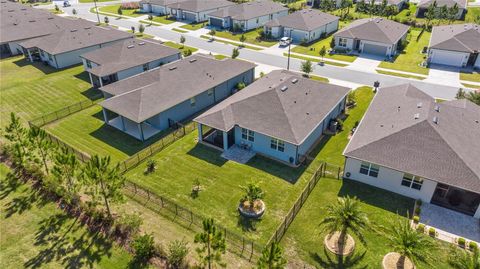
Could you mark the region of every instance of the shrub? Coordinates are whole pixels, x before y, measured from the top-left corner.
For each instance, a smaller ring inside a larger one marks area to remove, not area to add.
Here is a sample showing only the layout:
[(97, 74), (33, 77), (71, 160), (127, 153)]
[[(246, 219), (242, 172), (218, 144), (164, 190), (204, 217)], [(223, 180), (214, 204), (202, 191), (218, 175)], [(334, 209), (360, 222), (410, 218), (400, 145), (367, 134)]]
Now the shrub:
[(122, 215), (119, 219), (116, 220), (116, 230), (121, 234), (126, 237), (131, 235), (135, 235), (139, 232), (140, 228), (140, 227), (143, 222), (142, 218), (137, 214), (133, 213), (135, 214), (126, 214)]
[(143, 34), (144, 30), (145, 30), (145, 26), (142, 24), (140, 24), (138, 28), (138, 31)]
[(469, 244), (469, 248), (471, 251), (475, 251), (478, 250), (478, 246), (476, 242), (470, 241)]
[(246, 86), (244, 82), (238, 82), (236, 86), (237, 90), (241, 90), (245, 88)]
[(149, 21), (153, 20), (153, 17), (150, 13), (148, 16), (148, 20), (151, 20)]
[(425, 225), (423, 224), (418, 224), (416, 230), (418, 231), (416, 232), (423, 233), (425, 232)]
[(418, 215), (416, 216), (420, 215), (421, 211), (421, 208), (417, 206), (415, 209), (415, 215)]
[(420, 218), (419, 216), (418, 216), (414, 216), (413, 218), (413, 222), (417, 224), (418, 222), (419, 224)]
[(168, 244), (168, 250), (166, 254), (169, 265), (173, 267), (174, 268), (181, 268), (185, 261), (185, 257), (186, 257), (189, 251), (187, 244), (188, 243), (183, 240), (174, 240)]
[(120, 15), (124, 14), (123, 13), (121, 5), (117, 10), (117, 13)]
[(157, 163), (156, 161), (157, 160), (149, 159), (146, 164), (145, 174), (149, 174), (155, 172)]
[(144, 234), (144, 235), (136, 237), (132, 244), (135, 254), (135, 259), (139, 261), (147, 261), (151, 258), (152, 258), (155, 253), (155, 248), (154, 239), (152, 235), (150, 234)]
[(466, 242), (465, 238), (460, 237), (460, 238), (457, 239), (457, 244), (461, 247), (463, 248), (464, 246), (465, 248)]
[(430, 236), (435, 237), (436, 237), (436, 232), (435, 228), (431, 227), (430, 229), (429, 227), (428, 233)]
[(411, 11), (410, 10), (406, 12), (406, 16), (410, 16), (411, 15)]
[(183, 51), (183, 55), (184, 57), (188, 57), (188, 56), (192, 55), (192, 53), (191, 49), (186, 49), (184, 50)]
[(422, 200), (418, 199), (417, 201), (416, 199), (416, 204), (419, 208), (422, 204)]

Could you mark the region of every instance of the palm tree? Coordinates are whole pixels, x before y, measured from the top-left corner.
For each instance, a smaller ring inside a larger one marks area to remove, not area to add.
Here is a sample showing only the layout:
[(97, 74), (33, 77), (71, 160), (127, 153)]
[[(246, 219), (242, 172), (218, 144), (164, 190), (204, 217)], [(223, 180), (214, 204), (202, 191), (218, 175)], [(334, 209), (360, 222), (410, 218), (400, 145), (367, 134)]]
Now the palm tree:
[(263, 199), (263, 198), (265, 194), (263, 190), (258, 186), (259, 185), (254, 183), (250, 183), (245, 187), (242, 188), (245, 190), (245, 195), (241, 200), (241, 202), (248, 202), (249, 205), (251, 209), (253, 209), (255, 201)]
[(366, 214), (360, 209), (360, 201), (355, 197), (346, 196), (338, 198), (336, 203), (326, 206), (326, 216), (320, 224), (323, 228), (323, 231), (327, 231), (330, 235), (336, 232), (341, 232), (337, 244), (339, 246), (345, 246), (348, 233), (351, 233), (357, 236), (363, 244), (366, 244), (363, 234), (364, 230), (369, 226), (370, 222)]
[(272, 242), (269, 246), (266, 246), (262, 253), (262, 255), (259, 259), (257, 265), (258, 265), (258, 269), (279, 269), (284, 268), (287, 262), (287, 261), (283, 256), (283, 251), (281, 247), (276, 242)]
[(454, 246), (451, 250), (449, 257), (449, 263), (453, 268), (458, 269), (480, 269), (480, 252), (477, 247), (471, 253), (466, 251), (458, 251)]
[(401, 255), (400, 261), (402, 269), (407, 257), (413, 263), (423, 262), (428, 263), (431, 258), (432, 252), (435, 248), (435, 244), (429, 238), (422, 234), (415, 231), (410, 224), (409, 218), (402, 218), (398, 217), (396, 221), (392, 225), (389, 230), (387, 237), (393, 250)]

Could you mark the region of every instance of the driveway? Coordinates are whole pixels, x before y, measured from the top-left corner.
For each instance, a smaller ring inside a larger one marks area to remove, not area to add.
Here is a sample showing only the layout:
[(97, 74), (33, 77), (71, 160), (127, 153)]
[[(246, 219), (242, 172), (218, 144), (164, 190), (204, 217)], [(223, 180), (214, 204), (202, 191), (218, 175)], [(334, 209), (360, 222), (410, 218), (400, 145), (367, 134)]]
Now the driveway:
[(355, 61), (348, 66), (349, 69), (360, 70), (365, 72), (369, 72), (376, 73), (376, 71), (375, 70), (384, 58), (385, 57), (375, 55), (365, 54), (361, 54)]
[(460, 69), (455, 67), (451, 67), (442, 65), (437, 65), (431, 64), (429, 74), (427, 78), (423, 81), (428, 82), (437, 83), (439, 84), (446, 85), (454, 87), (463, 87), (461, 86), (459, 73)]

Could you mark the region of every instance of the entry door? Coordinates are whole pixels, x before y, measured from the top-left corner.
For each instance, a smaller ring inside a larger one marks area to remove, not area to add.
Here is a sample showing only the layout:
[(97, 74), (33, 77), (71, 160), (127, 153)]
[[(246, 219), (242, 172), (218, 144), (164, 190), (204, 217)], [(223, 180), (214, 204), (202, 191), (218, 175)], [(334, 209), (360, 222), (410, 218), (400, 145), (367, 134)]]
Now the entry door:
[(233, 145), (235, 144), (235, 128), (233, 128), (227, 133), (228, 141), (228, 148), (229, 148)]

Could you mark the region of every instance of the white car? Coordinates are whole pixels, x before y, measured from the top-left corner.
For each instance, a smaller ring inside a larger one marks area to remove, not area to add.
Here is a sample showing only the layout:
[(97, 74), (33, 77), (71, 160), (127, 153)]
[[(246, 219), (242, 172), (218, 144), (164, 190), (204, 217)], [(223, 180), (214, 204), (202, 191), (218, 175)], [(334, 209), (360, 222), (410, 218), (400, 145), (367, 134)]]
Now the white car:
[(288, 46), (291, 42), (291, 38), (289, 37), (282, 37), (280, 40), (280, 46)]

